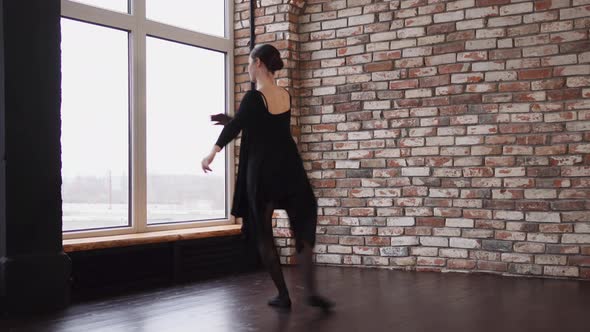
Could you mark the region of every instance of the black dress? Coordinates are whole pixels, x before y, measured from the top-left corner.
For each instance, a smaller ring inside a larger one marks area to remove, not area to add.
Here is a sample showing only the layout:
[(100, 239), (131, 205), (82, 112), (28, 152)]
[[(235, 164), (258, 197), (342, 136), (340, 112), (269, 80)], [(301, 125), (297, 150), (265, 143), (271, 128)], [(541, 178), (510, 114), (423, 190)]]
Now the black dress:
[(304, 241), (313, 247), (315, 243), (315, 236), (317, 221), (317, 202), (305, 170), (295, 142), (291, 136), (290, 125), (291, 111), (275, 115), (268, 111), (266, 100), (263, 94), (256, 90), (250, 90), (244, 95), (238, 111), (233, 119), (225, 125), (216, 143), (223, 148), (242, 131), (238, 172), (231, 213), (237, 217), (242, 217), (244, 221), (242, 231), (245, 236), (255, 236), (260, 233), (257, 229), (270, 227), (272, 219), (266, 211), (277, 209), (285, 209), (289, 217), (291, 229), (295, 235), (297, 253), (301, 251)]

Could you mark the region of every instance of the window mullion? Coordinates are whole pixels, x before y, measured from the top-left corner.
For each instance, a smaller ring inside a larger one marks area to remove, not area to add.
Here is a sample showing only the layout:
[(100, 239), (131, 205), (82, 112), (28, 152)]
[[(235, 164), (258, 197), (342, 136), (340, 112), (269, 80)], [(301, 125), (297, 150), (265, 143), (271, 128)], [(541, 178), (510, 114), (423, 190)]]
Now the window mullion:
[(117, 12), (80, 3), (73, 1), (65, 0), (61, 0), (61, 16), (68, 18), (79, 20), (90, 23), (102, 25), (125, 30), (131, 30), (134, 24), (134, 18), (129, 14)]
[[(225, 25), (226, 33), (226, 37), (230, 42), (228, 50), (226, 54), (226, 72), (226, 104), (227, 110), (230, 114), (234, 114), (234, 97), (235, 93), (234, 78), (234, 47), (233, 42), (234, 38), (233, 25), (233, 15), (234, 9), (232, 0), (226, 0), (225, 13), (226, 20)], [(232, 196), (235, 186), (235, 148), (234, 144), (230, 144), (229, 149), (226, 149), (226, 212), (228, 217), (235, 223), (235, 220), (231, 214), (231, 208)]]
[(149, 20), (146, 20), (146, 33), (151, 36), (174, 41), (180, 42), (185, 44), (226, 53), (233, 49), (233, 42), (228, 38), (224, 38), (184, 29), (162, 23)]
[(135, 23), (131, 34), (130, 45), (130, 58), (132, 102), (131, 110), (132, 118), (131, 125), (132, 141), (131, 149), (132, 153), (132, 171), (133, 177), (131, 190), (132, 194), (132, 214), (133, 228), (134, 232), (144, 232), (147, 228), (147, 186), (146, 163), (146, 46), (145, 15), (146, 9), (145, 0), (131, 0), (132, 12), (135, 19)]

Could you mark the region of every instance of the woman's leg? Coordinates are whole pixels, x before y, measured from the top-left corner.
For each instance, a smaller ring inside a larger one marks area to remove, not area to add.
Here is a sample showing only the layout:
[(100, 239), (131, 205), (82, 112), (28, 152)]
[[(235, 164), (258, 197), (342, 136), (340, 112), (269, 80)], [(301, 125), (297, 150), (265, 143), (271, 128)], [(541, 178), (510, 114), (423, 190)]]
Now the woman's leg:
[(305, 295), (306, 301), (309, 305), (322, 308), (327, 311), (333, 307), (333, 303), (318, 294), (315, 273), (315, 266), (313, 262), (313, 249), (312, 240), (305, 240), (315, 236), (315, 229), (317, 217), (314, 210), (311, 214), (301, 214), (301, 211), (305, 211), (305, 208), (309, 209), (309, 207), (300, 208), (297, 208), (297, 204), (294, 204), (286, 209), (287, 211), (292, 228), (296, 233), (297, 242), (296, 246), (297, 252), (297, 262), (302, 272), (305, 288)]
[(302, 239), (303, 245), (302, 251), (298, 253), (297, 260), (298, 261), (302, 271), (306, 294), (308, 296), (316, 295), (317, 293), (313, 260), (313, 249), (311, 245)]
[(261, 209), (261, 217), (256, 220), (257, 224), (258, 238), (258, 247), (261, 258), (269, 273), (278, 291), (278, 297), (270, 301), (268, 304), (281, 307), (286, 307), (290, 306), (290, 302), (288, 290), (283, 275), (279, 257), (274, 243), (274, 239), (272, 229), (272, 217), (274, 209), (272, 203), (268, 202)]

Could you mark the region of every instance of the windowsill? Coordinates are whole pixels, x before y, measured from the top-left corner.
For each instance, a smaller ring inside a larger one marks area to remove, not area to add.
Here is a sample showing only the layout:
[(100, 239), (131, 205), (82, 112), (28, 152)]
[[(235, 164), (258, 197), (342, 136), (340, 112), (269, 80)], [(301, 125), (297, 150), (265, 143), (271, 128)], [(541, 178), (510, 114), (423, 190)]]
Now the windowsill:
[(214, 226), (188, 229), (184, 229), (120, 235), (63, 240), (63, 248), (64, 252), (73, 252), (100, 249), (120, 247), (137, 245), (158, 243), (205, 238), (236, 235), (241, 234), (241, 225), (236, 224), (230, 225)]

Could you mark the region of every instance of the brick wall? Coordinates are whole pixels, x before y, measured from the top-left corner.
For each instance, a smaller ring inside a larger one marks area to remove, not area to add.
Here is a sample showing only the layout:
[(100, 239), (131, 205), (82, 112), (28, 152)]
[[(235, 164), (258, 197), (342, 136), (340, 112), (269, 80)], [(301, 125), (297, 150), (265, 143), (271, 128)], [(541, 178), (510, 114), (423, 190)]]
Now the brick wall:
[[(299, 98), (295, 121), (300, 132), (300, 148), (317, 193), (320, 209), (316, 262), (328, 264), (374, 266), (423, 271), (466, 271), (590, 279), (590, 0), (463, 0), (459, 1), (425, 0), (391, 1), (365, 0), (323, 0), (293, 1), (269, 0), (260, 2), (258, 34), (279, 45), (285, 40), (292, 66), (285, 75), (291, 80), (282, 80)], [(292, 262), (293, 246), (285, 216), (279, 212), (275, 232), (285, 262)], [(236, 31), (236, 47), (242, 43)], [(291, 22), (284, 26), (272, 25), (284, 21)]]

